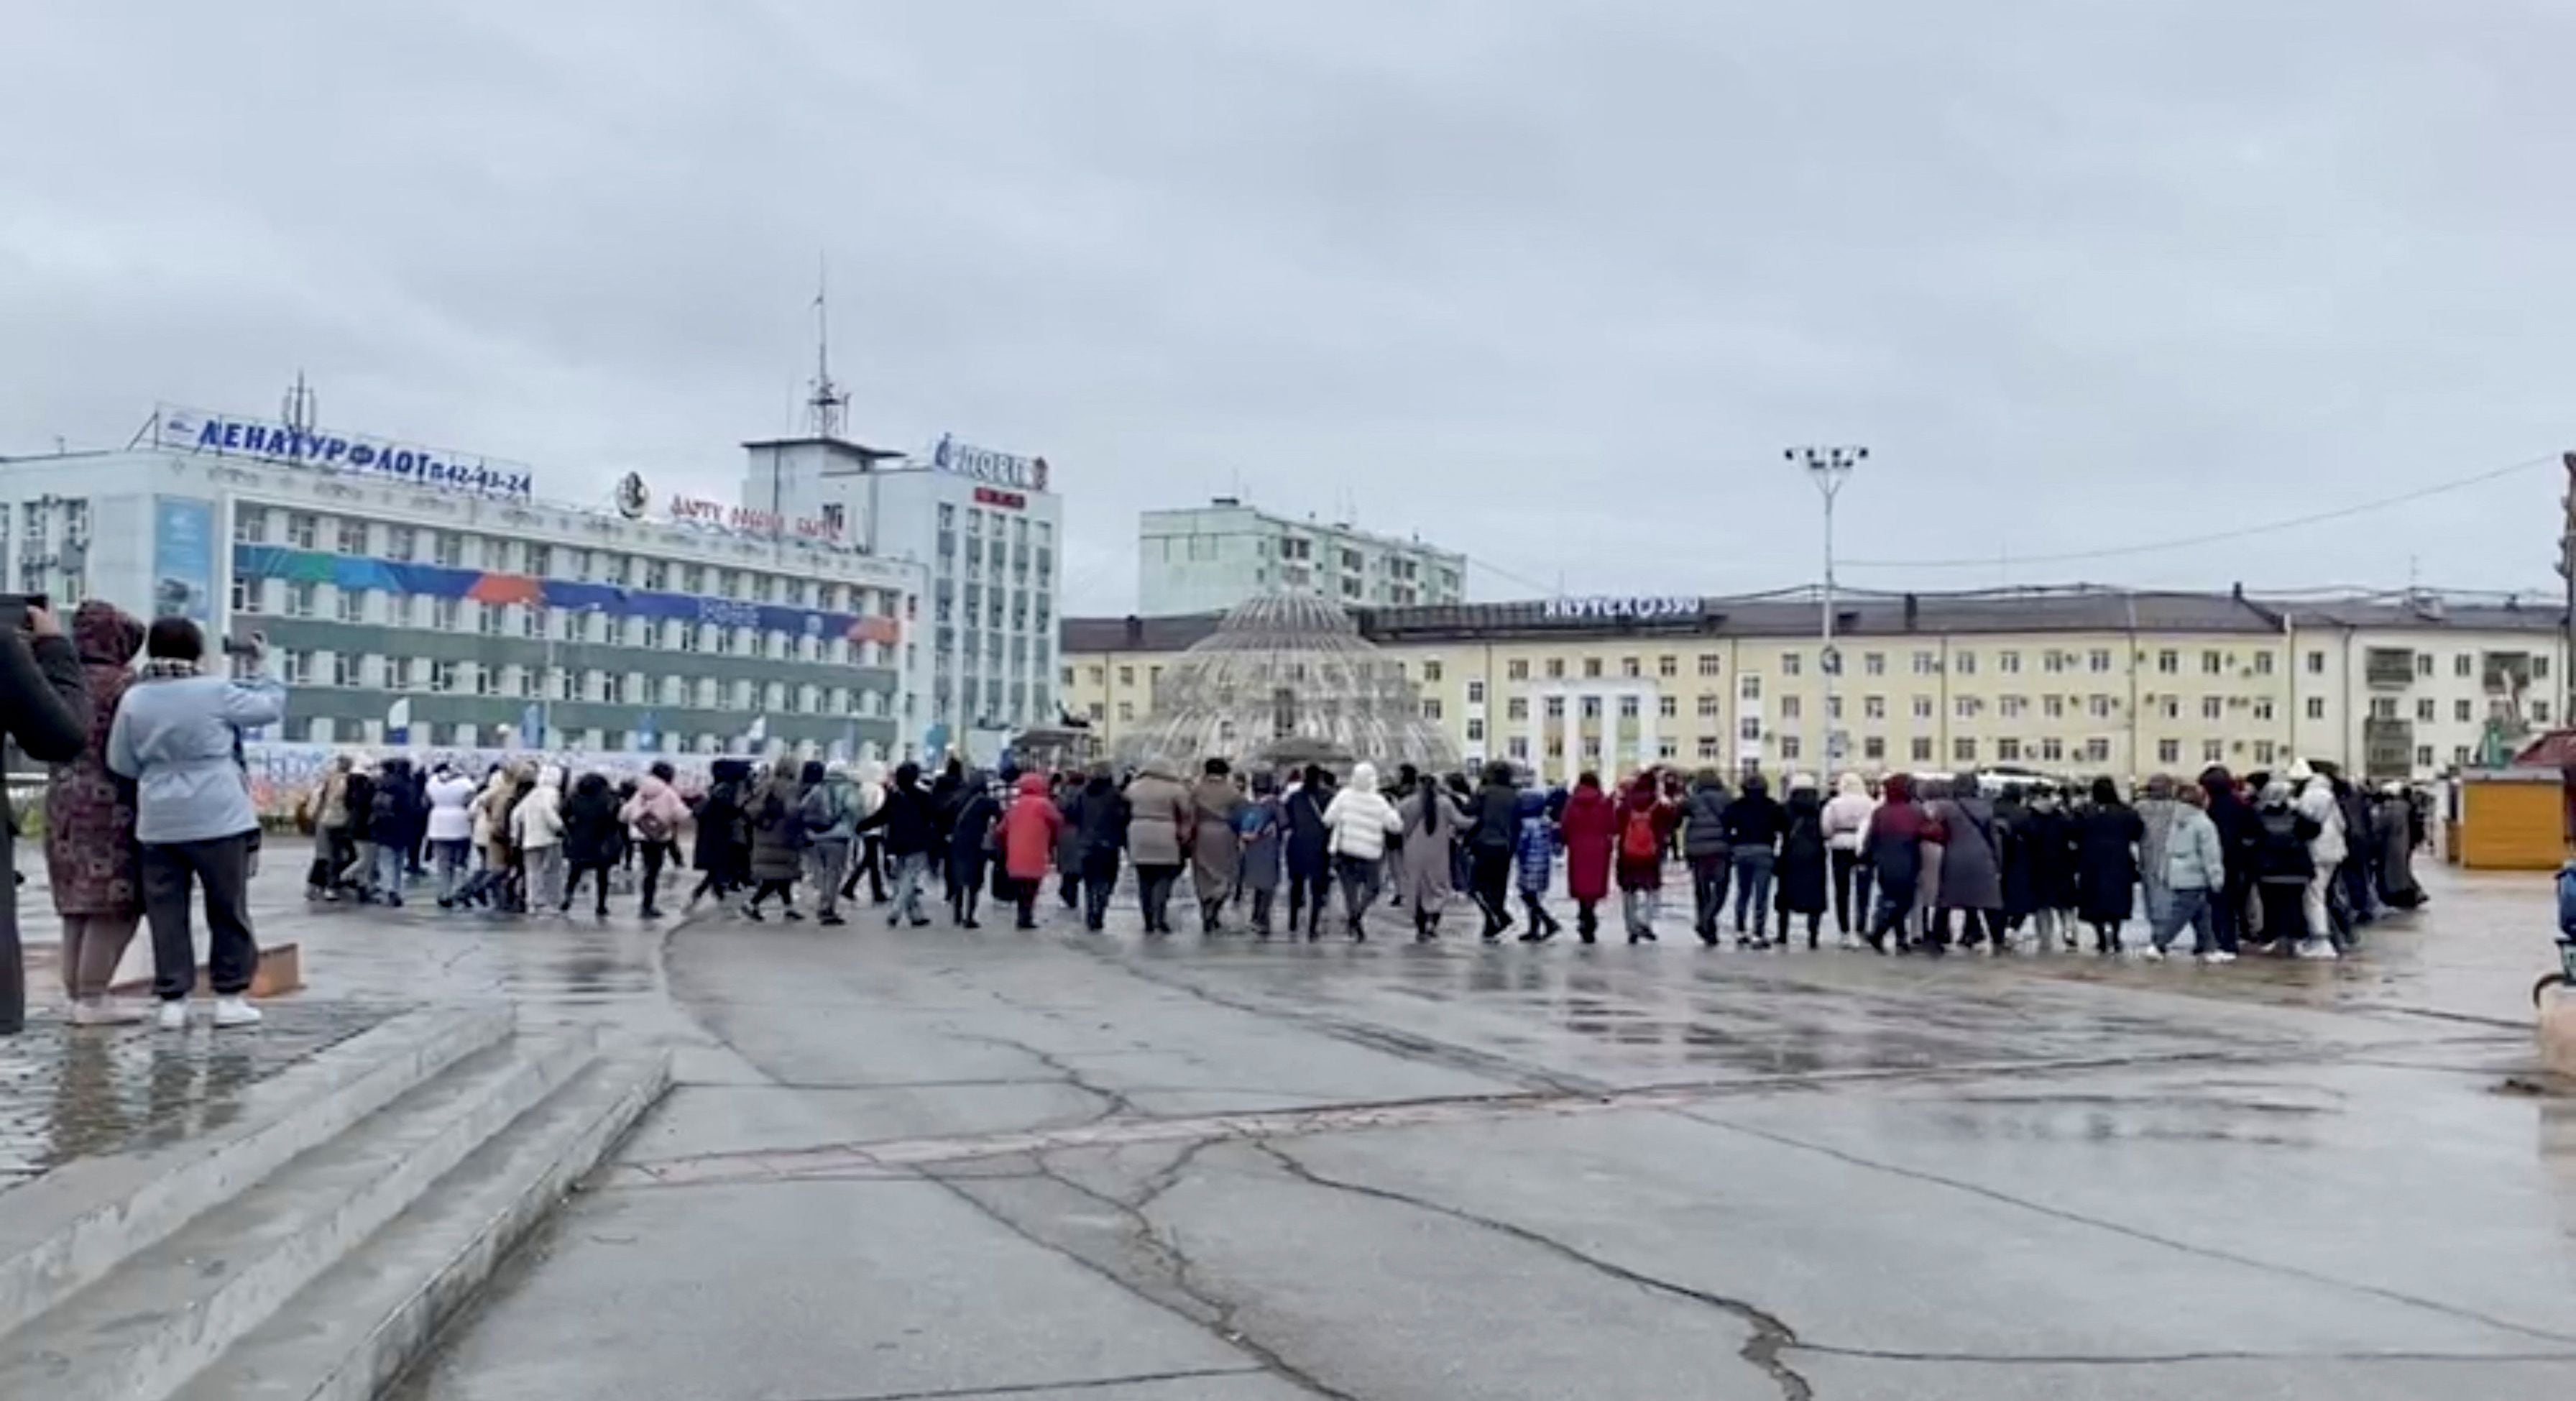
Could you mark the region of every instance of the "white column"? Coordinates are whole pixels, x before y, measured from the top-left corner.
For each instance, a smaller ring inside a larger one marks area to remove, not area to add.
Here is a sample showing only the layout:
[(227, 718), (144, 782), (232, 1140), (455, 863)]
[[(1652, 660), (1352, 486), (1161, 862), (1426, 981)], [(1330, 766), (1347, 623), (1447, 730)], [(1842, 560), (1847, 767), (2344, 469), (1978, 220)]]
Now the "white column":
[(1642, 685), (1638, 687), (1640, 768), (1650, 767), (1660, 761), (1657, 727), (1658, 717), (1651, 688)]
[(1533, 691), (1525, 700), (1525, 758), (1536, 785), (1544, 788), (1547, 783), (1544, 749), (1544, 697)]

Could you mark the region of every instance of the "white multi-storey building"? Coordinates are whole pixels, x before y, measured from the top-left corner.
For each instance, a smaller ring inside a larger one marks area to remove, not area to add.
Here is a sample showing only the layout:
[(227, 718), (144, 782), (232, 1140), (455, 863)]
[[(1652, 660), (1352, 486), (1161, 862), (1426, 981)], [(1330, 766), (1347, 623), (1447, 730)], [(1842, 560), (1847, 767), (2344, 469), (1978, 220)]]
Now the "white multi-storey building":
[(1350, 608), (1451, 604), (1465, 600), (1466, 557), (1422, 542), (1376, 535), (1343, 525), (1294, 520), (1264, 512), (1233, 497), (1217, 497), (1208, 506), (1143, 512), (1139, 529), (1139, 610), (1146, 617), (1222, 611), (1257, 595), (1277, 591), (1315, 593)]
[(964, 747), (973, 732), (1007, 732), (1056, 722), (1060, 712), (1056, 670), (1061, 499), (1050, 490), (1046, 461), (978, 449), (946, 438), (920, 459), (825, 436), (752, 443), (743, 500), (779, 516), (840, 523), (874, 555), (918, 563), (927, 577), (920, 637), (925, 664), (912, 678), (923, 719), (911, 737), (928, 753)]
[(926, 580), (917, 565), (870, 556), (843, 539), (764, 528), (738, 511), (656, 518), (643, 482), (629, 478), (616, 512), (552, 503), (536, 495), (534, 473), (516, 465), (254, 419), (164, 409), (145, 448), (10, 459), (0, 471), (0, 582), (70, 605), (99, 597), (142, 617), (186, 615), (217, 636), (262, 632), (291, 700), (280, 740), (694, 753), (782, 750), (910, 757), (907, 673), (919, 669), (912, 624)]

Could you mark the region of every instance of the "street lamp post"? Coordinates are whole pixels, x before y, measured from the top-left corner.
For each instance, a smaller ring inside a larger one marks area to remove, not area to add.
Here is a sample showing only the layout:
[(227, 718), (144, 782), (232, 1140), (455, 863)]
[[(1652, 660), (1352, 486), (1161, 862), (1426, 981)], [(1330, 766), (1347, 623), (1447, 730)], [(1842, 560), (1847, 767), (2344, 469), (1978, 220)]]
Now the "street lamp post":
[(1823, 700), (1817, 728), (1818, 740), (1815, 763), (1822, 781), (1830, 782), (1830, 773), (1841, 759), (1834, 742), (1837, 733), (1835, 721), (1836, 687), (1841, 664), (1834, 644), (1835, 594), (1833, 517), (1836, 495), (1857, 465), (1868, 459), (1869, 449), (1860, 445), (1792, 447), (1784, 452), (1784, 458), (1803, 467), (1820, 492), (1823, 504), (1824, 571), (1822, 587), (1819, 668), (1823, 683)]

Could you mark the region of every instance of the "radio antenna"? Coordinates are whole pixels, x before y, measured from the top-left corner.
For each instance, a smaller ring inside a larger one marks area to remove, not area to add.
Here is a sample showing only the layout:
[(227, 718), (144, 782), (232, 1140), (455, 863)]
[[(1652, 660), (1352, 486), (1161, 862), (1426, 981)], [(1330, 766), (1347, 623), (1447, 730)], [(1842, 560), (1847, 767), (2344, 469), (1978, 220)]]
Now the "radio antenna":
[(832, 438), (838, 436), (849, 395), (837, 386), (830, 375), (828, 359), (828, 266), (822, 255), (818, 255), (818, 292), (813, 304), (817, 331), (817, 367), (812, 394), (807, 403), (810, 431), (817, 438)]

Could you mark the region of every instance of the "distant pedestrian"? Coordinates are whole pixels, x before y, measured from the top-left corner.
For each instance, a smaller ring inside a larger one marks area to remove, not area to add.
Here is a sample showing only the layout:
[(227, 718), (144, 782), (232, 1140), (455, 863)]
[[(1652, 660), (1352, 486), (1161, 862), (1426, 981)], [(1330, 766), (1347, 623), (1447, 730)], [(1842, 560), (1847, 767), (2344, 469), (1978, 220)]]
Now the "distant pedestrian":
[(687, 806), (674, 787), (676, 773), (668, 761), (656, 761), (621, 807), (620, 814), (633, 848), (640, 851), (642, 871), (638, 918), (649, 920), (660, 917), (658, 905), (663, 869), (680, 865), (678, 841), (688, 815)]
[(385, 761), (372, 795), (370, 828), (375, 854), (370, 893), (385, 904), (397, 908), (402, 905), (411, 856), (426, 822), (408, 758), (394, 757)]
[(566, 858), (563, 849), (563, 769), (550, 764), (539, 767), (532, 787), (512, 806), (510, 832), (524, 884), (519, 893), (521, 908), (559, 910), (565, 901)]
[(2163, 846), (2165, 865), (2163, 884), (2166, 891), (2164, 913), (2152, 924), (2150, 945), (2140, 952), (2150, 960), (2163, 960), (2179, 931), (2187, 925), (2195, 931), (2194, 953), (2203, 963), (2231, 963), (2235, 955), (2220, 944), (2212, 907), (2224, 890), (2226, 877), (2225, 858), (2219, 831), (2204, 810), (2209, 798), (2197, 784), (2182, 786)]
[(1716, 769), (1706, 767), (1698, 772), (1683, 803), (1682, 851), (1692, 878), (1694, 929), (1705, 946), (1718, 945), (1732, 870), (1732, 847), (1725, 828), (1725, 812), (1732, 798)]
[(2391, 909), (2412, 910), (2425, 904), (2424, 892), (2411, 871), (2414, 845), (2414, 806), (2402, 785), (2391, 781), (2382, 788), (2373, 825), (2379, 853), (2375, 865), (2379, 897)]
[(1221, 927), (1223, 908), (1235, 888), (1239, 870), (1241, 836), (1237, 820), (1247, 803), (1241, 791), (1234, 786), (1228, 761), (1213, 757), (1205, 762), (1201, 778), (1192, 795), (1194, 814), (1189, 851), (1194, 891), (1204, 934), (1213, 934)]
[(1075, 830), (1082, 887), (1082, 913), (1086, 929), (1096, 934), (1104, 929), (1107, 908), (1119, 876), (1122, 854), (1128, 841), (1128, 810), (1107, 764), (1096, 765), (1082, 787), (1071, 826)]
[(433, 771), (425, 791), (428, 810), (424, 825), (433, 869), (437, 878), (437, 902), (441, 908), (453, 908), (468, 876), (473, 859), (474, 803), (478, 790), (473, 779), (443, 763)]
[(1871, 866), (1861, 859), (1861, 845), (1876, 805), (1860, 775), (1846, 771), (1838, 781), (1836, 794), (1823, 807), (1823, 821), (1828, 841), (1832, 899), (1840, 941), (1845, 948), (1858, 945), (1858, 931), (1868, 926), (1871, 910)]
[(1289, 933), (1298, 933), (1302, 922), (1309, 941), (1320, 937), (1330, 879), (1329, 829), (1322, 818), (1333, 794), (1330, 776), (1321, 766), (1311, 765), (1305, 769), (1301, 781), (1289, 790), (1282, 803), (1285, 832), (1285, 866), (1289, 887)]
[(1577, 909), (1577, 930), (1582, 943), (1594, 943), (1598, 927), (1598, 904), (1607, 898), (1618, 831), (1618, 814), (1595, 773), (1585, 772), (1579, 777), (1564, 806), (1560, 826), (1566, 858), (1568, 889)]
[(1473, 802), (1471, 824), (1462, 844), (1469, 853), (1471, 888), (1484, 921), (1482, 936), (1487, 943), (1496, 941), (1516, 923), (1510, 910), (1515, 854), (1518, 845), (1520, 792), (1514, 783), (1511, 765), (1500, 760), (1487, 764)]
[[(1731, 852), (1735, 890), (1734, 928), (1739, 946), (1761, 949), (1769, 947), (1766, 924), (1779, 837), (1785, 828), (1787, 815), (1781, 804), (1770, 796), (1765, 778), (1758, 772), (1745, 776), (1739, 793), (1727, 807), (1722, 821)], [(1747, 912), (1751, 913), (1751, 931), (1747, 932)]]
[(2308, 933), (2307, 898), (2317, 867), (2312, 847), (2323, 825), (2293, 803), (2291, 784), (2275, 779), (2264, 786), (2256, 813), (2250, 863), (2258, 897), (2265, 951), (2284, 953), (2325, 945), (2323, 939)]
[(1274, 904), (1283, 873), (1284, 817), (1274, 774), (1262, 769), (1251, 776), (1251, 798), (1236, 816), (1240, 841), (1239, 886), (1249, 901), (1249, 919), (1256, 936), (1265, 940), (1271, 936)]
[[(1881, 801), (1863, 838), (1862, 855), (1871, 865), (1878, 898), (1863, 937), (1872, 948), (1883, 954), (1889, 952), (1891, 935), (1896, 953), (1912, 951), (1907, 925), (1917, 900), (1917, 887), (1922, 874), (1924, 846), (1938, 837), (1939, 826), (1913, 798), (1910, 777), (1901, 773), (1886, 776)], [(1927, 944), (1926, 951), (1938, 955), (1941, 947)]]
[(793, 922), (803, 918), (795, 906), (794, 890), (803, 867), (803, 854), (807, 843), (801, 808), (804, 791), (797, 759), (784, 754), (776, 757), (745, 803), (750, 837), (752, 893), (741, 912), (756, 923), (762, 919), (761, 906), (773, 895), (779, 899), (783, 919)]
[(749, 766), (741, 759), (716, 759), (710, 766), (710, 784), (696, 803), (692, 863), (702, 876), (686, 903), (693, 908), (703, 898), (725, 899), (743, 886), (749, 867)]
[(1520, 937), (1522, 942), (1546, 942), (1561, 932), (1561, 923), (1546, 907), (1545, 898), (1552, 879), (1555, 858), (1560, 845), (1555, 824), (1548, 818), (1548, 795), (1530, 788), (1517, 793), (1515, 810), (1517, 833), (1514, 854), (1516, 882), (1529, 925)]
[(1349, 935), (1354, 942), (1365, 940), (1365, 915), (1382, 891), (1389, 839), (1401, 831), (1402, 819), (1394, 806), (1378, 792), (1378, 773), (1373, 765), (1364, 761), (1354, 765), (1349, 783), (1335, 793), (1322, 816), (1329, 833), (1328, 844), (1341, 887)]
[(2139, 814), (2122, 801), (2116, 783), (2106, 776), (2094, 779), (2090, 804), (2075, 822), (2079, 915), (2095, 932), (2097, 953), (2121, 953), (2123, 925), (2134, 915), (2134, 893), (2138, 878), (2138, 849), (2145, 833)]
[(993, 829), (1000, 815), (1000, 806), (992, 792), (992, 779), (978, 770), (965, 777), (952, 813), (947, 860), (951, 890), (950, 905), (952, 924), (965, 929), (981, 928), (977, 913), (994, 850)]
[(1034, 772), (1023, 774), (1018, 781), (1017, 797), (999, 819), (998, 841), (1016, 905), (1016, 929), (1035, 929), (1035, 903), (1053, 866), (1057, 841), (1067, 823), (1049, 795), (1046, 777)]
[(1124, 790), (1127, 819), (1126, 835), (1129, 857), (1136, 871), (1145, 932), (1149, 935), (1169, 935), (1168, 909), (1172, 890), (1194, 839), (1195, 806), (1189, 790), (1178, 779), (1167, 761), (1158, 756), (1147, 760)]
[(569, 877), (556, 906), (558, 913), (568, 913), (587, 875), (595, 888), (595, 917), (604, 920), (608, 915), (609, 877), (621, 859), (625, 844), (625, 826), (621, 819), (619, 801), (606, 775), (594, 771), (582, 775), (562, 807), (562, 849)]
[(1989, 940), (1996, 955), (2008, 952), (2011, 944), (2003, 923), (2003, 841), (1994, 804), (1982, 794), (1976, 772), (1964, 771), (1953, 777), (1947, 796), (1930, 807), (1944, 834), (1939, 900), (1930, 939), (1937, 944), (1948, 944), (1952, 917), (1957, 914), (1960, 926), (1959, 948), (1973, 949)]
[(2064, 810), (2062, 796), (2053, 785), (2042, 784), (2033, 789), (2017, 844), (2027, 865), (2034, 901), (2034, 925), (2038, 944), (2044, 948), (2054, 942), (2071, 951), (2079, 945), (2078, 907), (2080, 902), (2073, 816)]
[(818, 924), (838, 927), (846, 922), (837, 910), (862, 814), (858, 790), (845, 760), (826, 764), (808, 760), (801, 775), (805, 788), (799, 811), (807, 838), (806, 865), (818, 911)]
[[(1417, 943), (1436, 939), (1448, 900), (1454, 890), (1450, 847), (1459, 834), (1463, 817), (1455, 798), (1437, 778), (1428, 774), (1417, 777), (1414, 791), (1397, 805), (1406, 859), (1400, 877), (1404, 902), (1411, 912)], [(1486, 938), (1491, 939), (1493, 930), (1489, 919)]]
[[(854, 868), (845, 878), (840, 894), (843, 899), (855, 901), (858, 882), (864, 876), (869, 886), (871, 903), (879, 906), (887, 903), (883, 830), (862, 826), (854, 856)], [(879, 760), (867, 760), (858, 765), (854, 772), (861, 823), (876, 813), (885, 801), (887, 786), (885, 766)]]
[(861, 834), (881, 833), (886, 860), (892, 863), (893, 904), (888, 917), (889, 928), (907, 922), (915, 928), (931, 923), (922, 907), (923, 891), (929, 876), (930, 857), (936, 838), (936, 824), (929, 795), (921, 785), (919, 766), (907, 761), (898, 766), (879, 806), (860, 820)]
[(1051, 799), (1065, 820), (1061, 825), (1054, 857), (1055, 873), (1059, 881), (1058, 898), (1064, 909), (1078, 912), (1081, 904), (1081, 861), (1083, 849), (1080, 822), (1080, 807), (1085, 786), (1085, 775), (1068, 771), (1056, 775), (1051, 792)]
[(1776, 903), (1781, 916), (1779, 946), (1785, 948), (1792, 942), (1792, 917), (1804, 917), (1809, 949), (1818, 948), (1822, 920), (1828, 906), (1829, 865), (1822, 799), (1814, 777), (1799, 774), (1791, 779), (1779, 849), (1774, 868)]
[(1622, 792), (1619, 807), (1619, 841), (1616, 875), (1622, 898), (1623, 919), (1629, 943), (1656, 942), (1654, 922), (1659, 912), (1662, 864), (1669, 838), (1681, 819), (1678, 806), (1665, 800), (1654, 773), (1639, 773)]

